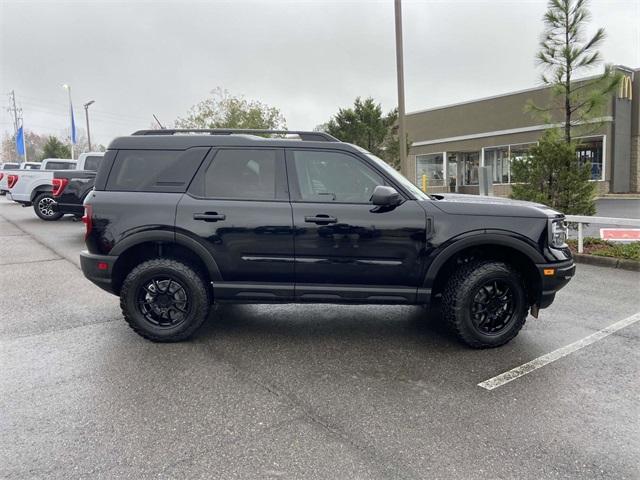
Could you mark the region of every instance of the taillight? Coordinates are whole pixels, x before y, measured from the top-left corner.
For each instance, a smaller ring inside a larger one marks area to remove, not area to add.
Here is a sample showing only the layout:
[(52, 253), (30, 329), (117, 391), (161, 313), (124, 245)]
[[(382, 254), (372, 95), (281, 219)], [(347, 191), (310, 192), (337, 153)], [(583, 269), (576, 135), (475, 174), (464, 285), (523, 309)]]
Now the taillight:
[(66, 187), (69, 182), (69, 180), (65, 178), (54, 178), (52, 181), (52, 193), (54, 197), (59, 197), (62, 193)]
[(84, 205), (84, 208), (85, 212), (83, 218), (82, 216), (82, 221), (85, 225), (86, 228), (85, 233), (85, 240), (86, 240), (91, 232), (92, 228), (92, 206), (90, 205)]
[(17, 175), (8, 175), (7, 180), (7, 184), (9, 189), (13, 188), (13, 187), (17, 182), (19, 178), (19, 176)]
[(0, 172), (0, 181), (3, 179), (4, 175), (5, 174)]

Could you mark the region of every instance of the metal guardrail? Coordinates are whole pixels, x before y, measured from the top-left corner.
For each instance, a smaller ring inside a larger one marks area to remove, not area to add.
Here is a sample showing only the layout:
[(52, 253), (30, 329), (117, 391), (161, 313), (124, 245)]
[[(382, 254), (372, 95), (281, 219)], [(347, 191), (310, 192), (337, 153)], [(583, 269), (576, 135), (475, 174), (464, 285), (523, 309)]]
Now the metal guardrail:
[(589, 224), (623, 226), (640, 227), (640, 219), (628, 218), (599, 217), (591, 216), (587, 216), (567, 215), (565, 218), (568, 223), (576, 223), (578, 226), (578, 253), (583, 253), (584, 248), (583, 239), (583, 224)]

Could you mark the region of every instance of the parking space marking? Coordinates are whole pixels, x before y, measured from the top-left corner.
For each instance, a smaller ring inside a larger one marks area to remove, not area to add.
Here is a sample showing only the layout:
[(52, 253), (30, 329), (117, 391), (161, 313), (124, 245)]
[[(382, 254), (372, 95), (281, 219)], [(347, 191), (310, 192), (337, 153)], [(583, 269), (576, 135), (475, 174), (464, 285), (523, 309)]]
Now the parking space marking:
[(487, 390), (493, 390), (514, 380), (540, 368), (550, 363), (560, 359), (582, 348), (592, 344), (612, 334), (621, 329), (640, 321), (640, 312), (635, 314), (611, 325), (582, 339), (551, 352), (485, 381), (477, 385)]

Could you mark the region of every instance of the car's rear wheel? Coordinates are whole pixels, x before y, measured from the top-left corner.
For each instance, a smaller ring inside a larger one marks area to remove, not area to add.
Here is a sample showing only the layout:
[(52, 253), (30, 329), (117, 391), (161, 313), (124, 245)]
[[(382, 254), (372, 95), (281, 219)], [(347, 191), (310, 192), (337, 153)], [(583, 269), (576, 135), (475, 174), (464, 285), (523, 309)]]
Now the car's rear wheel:
[(502, 262), (486, 260), (480, 260), (462, 264), (453, 272), (443, 291), (443, 316), (448, 325), (461, 341), (474, 348), (486, 348), (495, 347), (505, 344), (516, 336), (526, 321), (528, 311), (527, 298), (522, 278), (512, 267)]
[(199, 328), (206, 319), (210, 308), (210, 296), (205, 282), (200, 274), (188, 265), (174, 259), (153, 259), (136, 266), (126, 277), (120, 292), (120, 304), (125, 319), (134, 331), (145, 338), (160, 342), (173, 342), (187, 339)]
[(44, 192), (37, 195), (33, 202), (33, 207), (35, 212), (37, 216), (43, 220), (48, 221), (54, 221), (60, 219), (63, 215), (63, 213), (53, 211), (53, 206), (56, 202), (51, 192)]

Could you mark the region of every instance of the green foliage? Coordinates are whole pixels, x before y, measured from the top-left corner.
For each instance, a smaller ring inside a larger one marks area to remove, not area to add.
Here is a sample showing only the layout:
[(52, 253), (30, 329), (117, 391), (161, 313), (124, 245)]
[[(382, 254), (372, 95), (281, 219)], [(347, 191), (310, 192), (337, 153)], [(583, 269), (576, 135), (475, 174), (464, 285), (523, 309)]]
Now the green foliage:
[(49, 136), (46, 142), (43, 147), (41, 155), (40, 160), (48, 158), (71, 158), (71, 154), (70, 147), (62, 143), (59, 139), (54, 136)]
[(512, 187), (512, 197), (517, 199), (531, 201), (545, 204), (566, 214), (583, 215), (595, 215), (595, 184), (590, 181), (590, 165), (580, 165), (577, 158), (574, 144), (565, 142), (556, 131), (547, 131), (539, 143), (531, 148), (528, 155), (521, 159), (514, 159), (512, 166), (513, 177), (515, 182)]
[(357, 145), (380, 157), (396, 169), (400, 168), (399, 151), (399, 143), (396, 125), (398, 114), (396, 108), (384, 115), (381, 105), (376, 103), (373, 98), (369, 97), (363, 100), (359, 96), (355, 101), (353, 107), (343, 108), (325, 124), (317, 128), (328, 133), (343, 141)]
[[(591, 237), (585, 237), (583, 240), (583, 245), (586, 253), (593, 255), (600, 256), (633, 260), (640, 261), (640, 242), (621, 243), (611, 242), (597, 238)], [(574, 252), (577, 252), (577, 240), (571, 240), (566, 241)]]
[(535, 56), (544, 69), (542, 79), (543, 83), (551, 87), (552, 99), (548, 106), (538, 106), (529, 101), (527, 109), (541, 116), (545, 121), (550, 122), (555, 118), (562, 118), (564, 122), (564, 139), (568, 144), (576, 134), (585, 135), (598, 128), (596, 118), (602, 116), (608, 101), (620, 82), (621, 76), (613, 70), (611, 66), (606, 66), (603, 74), (595, 78), (574, 82), (574, 78), (590, 71), (601, 63), (601, 57), (598, 49), (605, 37), (604, 29), (600, 28), (591, 36), (585, 36), (586, 25), (590, 18), (586, 0), (549, 0), (548, 9), (544, 17), (545, 28), (540, 44), (540, 52)]
[(185, 118), (178, 118), (175, 123), (177, 128), (200, 128), (204, 129), (219, 128), (260, 129), (286, 129), (286, 122), (282, 114), (278, 109), (254, 100), (248, 100), (243, 97), (233, 97), (225, 90), (218, 88), (211, 91), (211, 96), (192, 107)]

